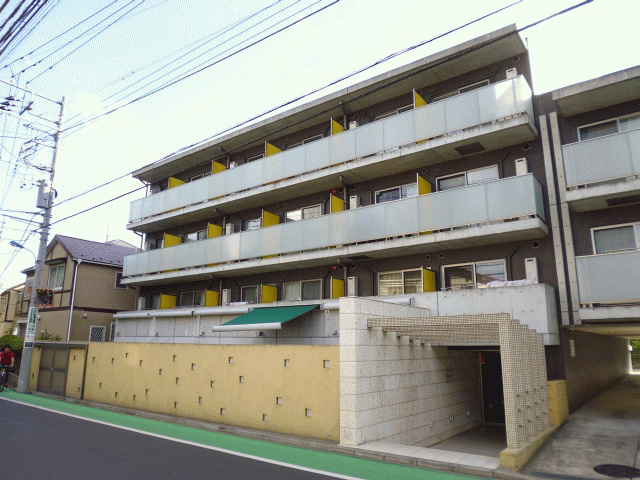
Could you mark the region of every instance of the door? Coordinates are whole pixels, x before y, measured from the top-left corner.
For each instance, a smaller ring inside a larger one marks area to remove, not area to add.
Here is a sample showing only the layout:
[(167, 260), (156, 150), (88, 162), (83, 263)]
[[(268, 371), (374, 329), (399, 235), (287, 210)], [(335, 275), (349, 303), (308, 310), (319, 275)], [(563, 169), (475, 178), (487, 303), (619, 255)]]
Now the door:
[(505, 414), (502, 375), (501, 360), (500, 352), (481, 352), (480, 356), (481, 372), (484, 424), (494, 425), (505, 424)]
[(48, 346), (42, 347), (41, 354), (37, 390), (42, 392), (65, 396), (69, 351), (69, 347)]

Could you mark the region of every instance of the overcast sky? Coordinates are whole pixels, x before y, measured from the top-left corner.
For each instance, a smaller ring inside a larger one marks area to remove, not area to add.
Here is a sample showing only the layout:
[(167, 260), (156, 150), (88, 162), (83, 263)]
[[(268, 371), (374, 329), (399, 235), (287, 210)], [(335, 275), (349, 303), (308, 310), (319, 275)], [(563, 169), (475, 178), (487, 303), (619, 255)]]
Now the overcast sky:
[[(269, 7), (276, 0), (210, 1), (145, 0), (137, 8), (67, 58), (61, 59), (75, 44), (54, 54), (17, 76), (18, 84), (55, 100), (66, 97), (65, 128), (88, 115), (103, 112), (117, 97), (107, 98), (138, 79), (136, 97), (152, 89), (146, 85), (149, 74), (171, 60), (168, 55), (196, 41), (270, 7), (231, 31), (236, 34), (272, 14), (272, 19), (212, 51), (201, 62), (296, 11), (306, 9), (280, 26), (327, 5), (325, 10), (264, 41), (173, 86), (101, 118), (64, 137), (60, 145), (54, 183), (59, 202), (99, 184), (157, 160), (174, 151), (204, 139), (228, 127), (402, 49), (428, 39), (509, 4), (510, 0), (460, 1), (342, 0), (332, 5), (332, 0), (282, 0)], [(640, 64), (640, 55), (636, 46), (640, 3), (635, 0), (595, 0), (589, 4), (521, 33), (529, 48), (536, 94)], [(505, 11), (396, 58), (317, 95), (322, 95), (512, 23), (520, 27), (580, 2), (525, 0)], [(61, 234), (97, 241), (119, 238), (139, 246), (141, 238), (126, 229), (130, 201), (143, 195), (142, 190), (87, 213), (53, 225), (50, 235)], [(62, 0), (8, 60), (20, 58), (112, 2), (107, 12), (126, 11), (140, 0), (96, 0), (88, 1)], [(9, 192), (2, 209), (35, 211), (36, 189), (30, 186), (33, 180), (47, 176), (38, 170), (20, 168), (14, 178), (9, 157), (0, 153), (0, 176), (4, 178), (3, 191)], [(141, 186), (139, 181), (128, 178), (53, 208), (53, 222)], [(0, 273), (15, 252), (8, 241), (22, 239), (26, 224), (5, 217), (0, 239)], [(33, 254), (22, 250), (0, 277), (2, 290), (24, 280), (21, 270), (33, 264)], [(0, 80), (10, 81), (11, 77), (51, 52), (54, 42), (0, 71)], [(36, 253), (38, 235), (32, 234), (24, 245)], [(40, 152), (40, 163), (50, 162), (51, 149)], [(230, 38), (229, 32), (209, 45)]]

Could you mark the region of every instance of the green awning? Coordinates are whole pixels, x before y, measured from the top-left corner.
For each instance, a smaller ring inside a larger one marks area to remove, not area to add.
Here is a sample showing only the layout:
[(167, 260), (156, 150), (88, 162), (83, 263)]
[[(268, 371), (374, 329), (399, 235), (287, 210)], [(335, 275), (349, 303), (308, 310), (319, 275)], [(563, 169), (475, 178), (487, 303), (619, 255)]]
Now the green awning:
[(256, 308), (249, 312), (219, 326), (212, 327), (212, 331), (247, 330), (255, 330), (282, 329), (282, 324), (296, 318), (317, 308), (319, 305), (303, 305), (301, 306), (267, 307)]

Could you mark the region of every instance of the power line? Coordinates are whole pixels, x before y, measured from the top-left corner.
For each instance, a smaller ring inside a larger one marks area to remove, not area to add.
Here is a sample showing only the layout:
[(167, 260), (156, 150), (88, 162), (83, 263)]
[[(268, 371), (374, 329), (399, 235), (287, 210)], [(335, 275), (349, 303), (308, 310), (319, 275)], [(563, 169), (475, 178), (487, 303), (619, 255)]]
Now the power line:
[(334, 0), (333, 2), (289, 24), (242, 48), (221, 59), (214, 62), (169, 83), (136, 98), (122, 105), (89, 119), (68, 127), (64, 130), (67, 131), (72, 128), (76, 128), (80, 126), (112, 113), (161, 91), (211, 67), (251, 47), (256, 45), (273, 36), (330, 7), (341, 1), (342, 0)]

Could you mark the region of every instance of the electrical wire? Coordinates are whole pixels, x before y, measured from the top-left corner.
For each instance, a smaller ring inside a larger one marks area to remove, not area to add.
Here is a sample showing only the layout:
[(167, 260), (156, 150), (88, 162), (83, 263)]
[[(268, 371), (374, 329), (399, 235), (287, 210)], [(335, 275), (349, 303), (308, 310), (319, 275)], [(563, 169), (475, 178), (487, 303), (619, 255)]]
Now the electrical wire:
[[(49, 4), (48, 10), (43, 12), (40, 18), (36, 21), (34, 20), (32, 28), (20, 39), (15, 41), (13, 46), (6, 51), (4, 56), (7, 57), (11, 55), (21, 43), (27, 39), (31, 34), (49, 14), (59, 3), (59, 0), (55, 0)], [(5, 65), (3, 68), (7, 67), (9, 65)]]

